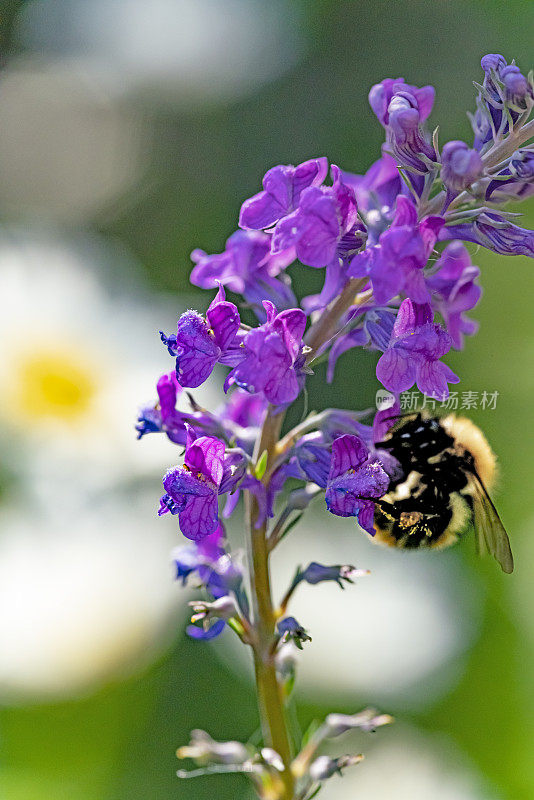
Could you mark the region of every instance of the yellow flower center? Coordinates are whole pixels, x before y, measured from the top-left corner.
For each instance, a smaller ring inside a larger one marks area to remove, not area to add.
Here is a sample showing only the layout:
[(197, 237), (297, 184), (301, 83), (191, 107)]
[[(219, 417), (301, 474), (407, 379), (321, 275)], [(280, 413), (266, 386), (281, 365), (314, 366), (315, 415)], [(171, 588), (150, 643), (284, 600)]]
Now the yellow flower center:
[(47, 421), (70, 422), (79, 422), (90, 412), (98, 387), (97, 372), (93, 365), (85, 363), (76, 352), (58, 348), (43, 348), (40, 352), (38, 347), (30, 354), (18, 354), (8, 377), (8, 414), (14, 421), (38, 424)]

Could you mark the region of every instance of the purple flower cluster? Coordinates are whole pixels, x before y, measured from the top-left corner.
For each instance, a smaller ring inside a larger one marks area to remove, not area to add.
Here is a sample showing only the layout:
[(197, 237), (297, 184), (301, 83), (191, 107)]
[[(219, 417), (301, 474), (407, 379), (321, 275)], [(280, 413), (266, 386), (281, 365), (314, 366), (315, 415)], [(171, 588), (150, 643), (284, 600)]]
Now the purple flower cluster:
[[(276, 165), (264, 175), (262, 189), (241, 204), (238, 230), (227, 239), (224, 251), (213, 255), (194, 249), (191, 283), (217, 292), (204, 315), (189, 309), (179, 317), (175, 334), (160, 336), (175, 361), (175, 369), (157, 380), (157, 403), (141, 410), (137, 427), (139, 438), (158, 431), (185, 448), (183, 463), (166, 472), (159, 514), (177, 514), (181, 532), (192, 541), (175, 559), (178, 578), (184, 581), (194, 574), (212, 599), (201, 613), (203, 619), (218, 618), (207, 630), (193, 629), (193, 636), (209, 637), (221, 631), (236, 609), (245, 631), (248, 606), (239, 570), (224, 545), (218, 498), (226, 496), (224, 516), (234, 513), (244, 492), (253, 496), (257, 527), (267, 526), (281, 507), (281, 517), (270, 532), (274, 541), (286, 533), (286, 519), (303, 512), (315, 494), (322, 494), (332, 515), (356, 518), (361, 528), (373, 536), (374, 506), (386, 492), (399, 467), (378, 445), (398, 411), (398, 403), (387, 416), (378, 411), (372, 424), (364, 425), (357, 411), (333, 409), (308, 417), (266, 452), (258, 452), (260, 431), (272, 416), (282, 419), (285, 409), (299, 397), (320, 356), (328, 360), (327, 379), (332, 381), (341, 356), (359, 346), (376, 353), (376, 376), (380, 384), (396, 396), (415, 385), (427, 396), (443, 400), (459, 378), (442, 359), (477, 331), (477, 323), (467, 316), (480, 301), (479, 273), (464, 242), (480, 245), (500, 254), (534, 257), (534, 232), (513, 223), (501, 203), (520, 200), (534, 193), (533, 123), (527, 120), (534, 104), (532, 80), (498, 54), (482, 58), (483, 77), (473, 118), (473, 142), (450, 141), (439, 147), (437, 134), (427, 127), (434, 102), (434, 88), (409, 85), (401, 78), (387, 78), (370, 89), (369, 102), (386, 134), (380, 157), (363, 175), (351, 174), (319, 156), (298, 165)], [(228, 368), (219, 378), (226, 400), (214, 413), (200, 407), (188, 390), (201, 386), (220, 366)], [(303, 297), (291, 282), (294, 263), (323, 272), (321, 292)], [(340, 577), (339, 568), (313, 564), (298, 579), (311, 584)], [(297, 622), (288, 616), (279, 633), (294, 636)], [(325, 317), (324, 336), (317, 338)]]

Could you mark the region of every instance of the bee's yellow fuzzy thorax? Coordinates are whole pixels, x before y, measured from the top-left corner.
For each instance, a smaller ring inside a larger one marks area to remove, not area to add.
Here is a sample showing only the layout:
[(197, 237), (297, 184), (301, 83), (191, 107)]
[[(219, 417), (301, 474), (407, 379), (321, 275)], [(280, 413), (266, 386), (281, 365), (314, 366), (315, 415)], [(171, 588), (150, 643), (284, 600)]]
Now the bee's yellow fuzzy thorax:
[(481, 430), (470, 420), (464, 417), (457, 417), (452, 414), (439, 420), (447, 433), (454, 439), (456, 443), (464, 447), (474, 457), (476, 470), (484, 486), (489, 491), (495, 483), (497, 471), (496, 457)]

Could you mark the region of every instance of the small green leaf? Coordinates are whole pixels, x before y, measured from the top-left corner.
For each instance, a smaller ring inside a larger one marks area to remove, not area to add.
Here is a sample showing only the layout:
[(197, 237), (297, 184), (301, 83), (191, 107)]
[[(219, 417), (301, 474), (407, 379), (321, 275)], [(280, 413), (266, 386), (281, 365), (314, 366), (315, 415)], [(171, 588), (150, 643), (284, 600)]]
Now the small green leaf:
[(266, 471), (268, 455), (267, 450), (264, 450), (258, 460), (255, 467), (254, 474), (257, 479), (260, 480), (262, 479)]

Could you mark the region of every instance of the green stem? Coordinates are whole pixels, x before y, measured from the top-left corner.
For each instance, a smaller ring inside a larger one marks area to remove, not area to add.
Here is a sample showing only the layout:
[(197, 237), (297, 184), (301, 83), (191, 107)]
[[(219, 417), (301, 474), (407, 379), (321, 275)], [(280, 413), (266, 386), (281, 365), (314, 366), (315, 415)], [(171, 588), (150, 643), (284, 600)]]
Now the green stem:
[[(257, 502), (252, 492), (246, 492), (247, 539), (249, 571), (255, 633), (253, 641), (254, 660), (259, 710), (264, 742), (279, 754), (284, 764), (284, 770), (281, 777), (283, 787), (279, 800), (295, 800), (295, 780), (291, 770), (292, 750), (287, 724), (283, 690), (276, 673), (273, 649), (276, 622), (273, 608), (269, 570), (269, 548), (267, 540), (266, 523), (256, 528), (259, 510)], [(307, 360), (311, 361), (319, 349), (331, 339), (342, 316), (356, 302), (356, 296), (367, 283), (368, 279), (349, 279), (340, 295), (309, 329), (306, 342), (310, 349)], [(269, 481), (275, 459), (285, 412), (274, 413), (274, 408), (269, 406), (255, 447), (254, 462), (266, 451), (267, 455), (267, 469), (263, 479), (264, 485)]]
[(306, 359), (307, 365), (311, 362), (321, 347), (328, 343), (335, 334), (340, 318), (348, 311), (351, 306), (358, 304), (356, 297), (369, 282), (369, 278), (350, 278), (341, 293), (325, 312), (323, 312), (309, 330), (305, 338), (305, 342), (310, 349)]
[[(280, 755), (285, 768), (282, 774), (283, 793), (279, 800), (294, 800), (294, 781), (290, 766), (292, 757), (291, 746), (286, 719), (282, 687), (278, 681), (272, 647), (275, 631), (275, 618), (273, 609), (268, 560), (269, 554), (266, 536), (266, 524), (255, 526), (259, 511), (256, 499), (251, 492), (247, 492), (246, 502), (247, 506), (250, 580), (256, 637), (254, 648), (254, 661), (259, 710), (264, 742)], [(284, 414), (273, 415), (273, 410), (270, 406), (267, 411), (261, 434), (256, 445), (256, 458), (266, 450), (268, 461), (271, 459), (279, 436)]]

